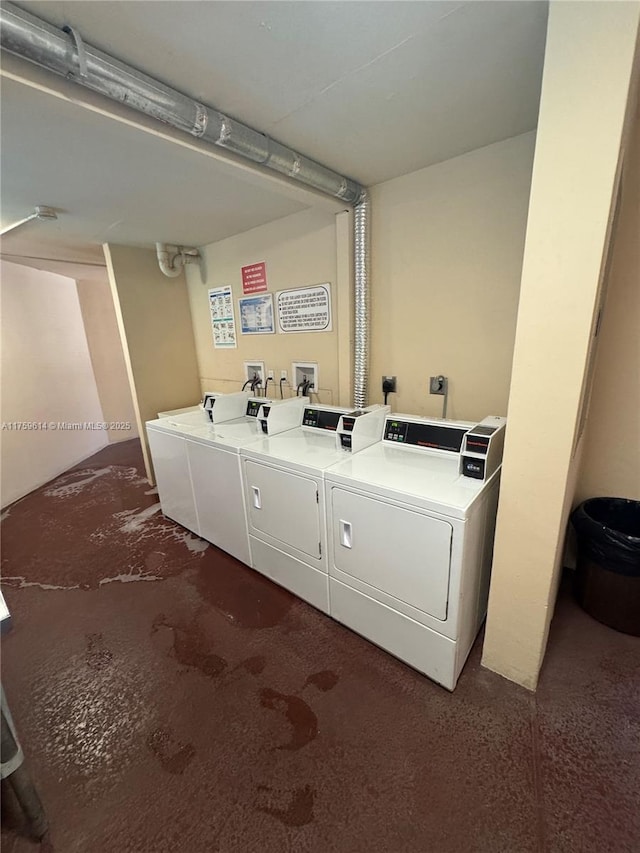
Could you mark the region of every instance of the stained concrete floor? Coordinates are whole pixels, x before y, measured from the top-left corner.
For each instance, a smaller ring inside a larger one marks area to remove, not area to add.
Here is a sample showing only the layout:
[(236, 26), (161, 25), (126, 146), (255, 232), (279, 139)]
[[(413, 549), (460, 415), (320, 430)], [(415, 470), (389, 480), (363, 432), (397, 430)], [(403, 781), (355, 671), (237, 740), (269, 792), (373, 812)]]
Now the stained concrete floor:
[[(316, 851), (323, 853), (523, 853), (527, 851), (617, 853), (640, 850), (640, 640), (611, 631), (578, 609), (565, 589), (560, 596), (539, 689), (535, 696), (480, 667), (481, 643), (477, 642), (454, 694), (449, 693), (239, 563), (163, 518), (153, 491), (143, 477), (139, 444), (132, 441), (110, 447), (14, 505), (3, 517), (3, 590), (13, 616), (13, 629), (3, 640), (3, 682), (52, 828), (42, 851), (61, 853), (178, 853)], [(25, 839), (11, 802), (5, 800), (1, 841), (4, 853), (38, 850), (38, 845)]]

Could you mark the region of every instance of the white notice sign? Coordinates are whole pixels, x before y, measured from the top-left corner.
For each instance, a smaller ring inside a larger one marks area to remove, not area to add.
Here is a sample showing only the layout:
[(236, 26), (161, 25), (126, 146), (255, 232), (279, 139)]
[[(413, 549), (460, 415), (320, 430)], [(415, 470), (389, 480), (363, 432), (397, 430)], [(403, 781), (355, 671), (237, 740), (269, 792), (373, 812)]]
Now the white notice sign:
[(330, 283), (303, 288), (281, 291), (277, 293), (277, 311), (279, 332), (288, 333), (332, 331)]
[(211, 289), (208, 292), (213, 338), (215, 348), (237, 348), (235, 322), (233, 308), (232, 288), (228, 286)]

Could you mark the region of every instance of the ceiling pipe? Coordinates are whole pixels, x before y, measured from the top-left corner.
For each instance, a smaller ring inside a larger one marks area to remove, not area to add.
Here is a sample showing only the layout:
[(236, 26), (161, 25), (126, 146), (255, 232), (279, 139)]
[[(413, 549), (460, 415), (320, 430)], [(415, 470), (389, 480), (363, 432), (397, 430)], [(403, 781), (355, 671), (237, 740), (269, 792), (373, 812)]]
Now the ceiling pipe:
[(84, 42), (79, 32), (71, 26), (61, 30), (7, 2), (0, 4), (0, 46), (5, 50), (197, 138), (238, 155), (256, 164), (354, 206), (355, 331), (354, 384), (354, 405), (361, 407), (367, 404), (368, 337), (370, 242), (369, 196), (365, 188), (358, 183), (277, 142), (266, 135), (224, 114), (213, 107), (206, 106)]
[(187, 263), (201, 263), (201, 256), (197, 248), (187, 248), (179, 246), (171, 246), (156, 241), (156, 250), (158, 262), (160, 269), (165, 276), (173, 278), (179, 276)]
[(49, 206), (41, 205), (35, 207), (34, 212), (20, 220), (2, 228), (0, 231), (0, 237), (19, 227), (33, 220), (46, 221), (56, 220), (58, 218), (55, 209)]

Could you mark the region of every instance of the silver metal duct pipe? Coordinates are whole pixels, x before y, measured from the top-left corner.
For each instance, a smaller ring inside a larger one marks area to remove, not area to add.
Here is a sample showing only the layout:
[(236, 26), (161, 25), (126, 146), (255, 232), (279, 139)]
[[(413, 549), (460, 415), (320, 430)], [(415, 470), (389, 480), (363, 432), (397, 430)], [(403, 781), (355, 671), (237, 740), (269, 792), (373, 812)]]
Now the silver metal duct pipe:
[(369, 346), (369, 301), (370, 259), (370, 194), (364, 190), (359, 203), (354, 208), (354, 247), (355, 261), (354, 276), (355, 280), (354, 309), (355, 328), (354, 333), (354, 406), (363, 408), (367, 405)]
[(211, 107), (202, 104), (85, 43), (75, 28), (67, 27), (62, 31), (6, 1), (0, 7), (0, 44), (3, 49), (184, 132), (241, 156), (253, 162), (354, 206), (356, 223), (354, 239), (355, 261), (355, 344), (354, 403), (358, 406), (366, 405), (367, 395), (369, 239), (368, 230), (369, 199), (366, 190), (358, 183), (304, 156)]

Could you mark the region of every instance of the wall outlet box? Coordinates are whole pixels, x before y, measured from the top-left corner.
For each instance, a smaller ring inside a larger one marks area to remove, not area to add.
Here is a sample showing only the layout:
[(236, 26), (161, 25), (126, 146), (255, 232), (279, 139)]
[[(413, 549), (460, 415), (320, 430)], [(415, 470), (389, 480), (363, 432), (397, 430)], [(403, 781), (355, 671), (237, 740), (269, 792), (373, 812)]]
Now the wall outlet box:
[(447, 377), (441, 375), (430, 377), (429, 392), (433, 395), (446, 395), (447, 391)]
[(292, 383), (294, 388), (298, 389), (302, 383), (309, 382), (307, 390), (317, 392), (319, 388), (318, 371), (318, 364), (313, 362), (292, 362)]
[(244, 365), (245, 381), (252, 381), (257, 376), (260, 383), (260, 387), (264, 387), (266, 375), (264, 361), (245, 361)]

